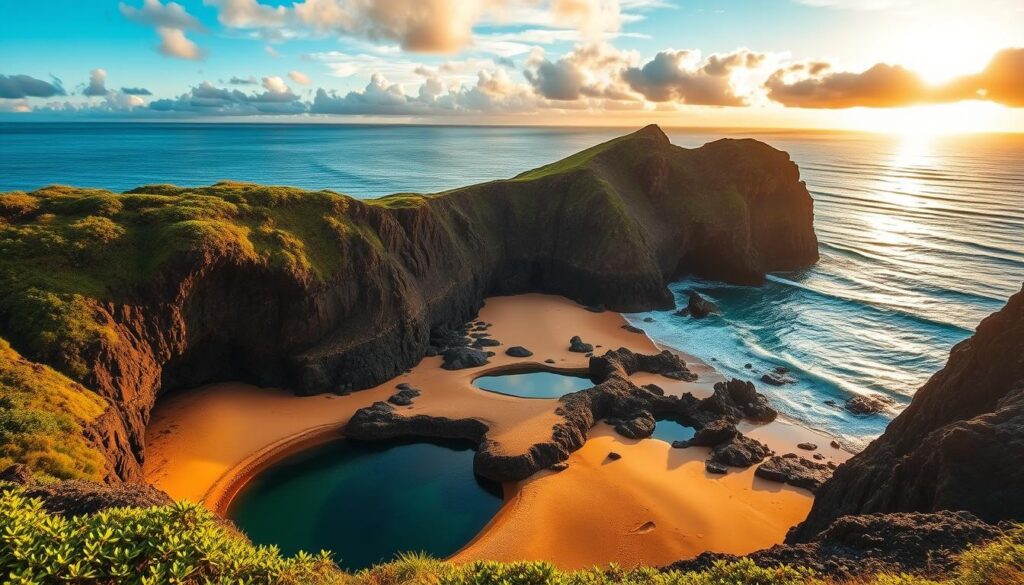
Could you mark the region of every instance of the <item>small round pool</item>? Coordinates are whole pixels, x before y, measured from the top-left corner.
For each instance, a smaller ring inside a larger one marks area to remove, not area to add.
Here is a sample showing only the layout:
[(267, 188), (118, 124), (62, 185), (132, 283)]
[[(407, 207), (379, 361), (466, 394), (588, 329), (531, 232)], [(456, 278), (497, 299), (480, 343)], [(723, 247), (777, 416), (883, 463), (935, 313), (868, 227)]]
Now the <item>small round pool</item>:
[(286, 554), (331, 550), (338, 565), (352, 571), (392, 559), (397, 552), (422, 551), (439, 558), (451, 555), (471, 540), (502, 506), (501, 485), (476, 477), (472, 471), (474, 452), (467, 443), (450, 441), (410, 442), (363, 442), (335, 440), (287, 457), (256, 475), (231, 502), (227, 515), (257, 544), (276, 545)]
[(696, 432), (694, 428), (669, 420), (658, 420), (653, 431), (652, 438), (661, 440), (670, 444), (674, 441), (685, 441), (693, 438)]
[(546, 371), (519, 371), (480, 376), (473, 381), (473, 385), (483, 390), (513, 396), (528, 398), (558, 398), (566, 394), (593, 387), (595, 385), (588, 377), (584, 376)]

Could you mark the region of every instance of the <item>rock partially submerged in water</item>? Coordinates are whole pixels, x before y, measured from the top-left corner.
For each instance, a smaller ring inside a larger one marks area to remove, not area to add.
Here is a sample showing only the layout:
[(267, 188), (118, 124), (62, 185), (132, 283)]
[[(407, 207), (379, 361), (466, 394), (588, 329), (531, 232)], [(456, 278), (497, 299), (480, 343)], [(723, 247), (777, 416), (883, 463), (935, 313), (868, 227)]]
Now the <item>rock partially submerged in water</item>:
[(783, 385), (796, 383), (796, 381), (789, 373), (788, 368), (780, 366), (774, 368), (770, 371), (765, 373), (761, 376), (761, 381), (774, 386), (783, 386)]
[(755, 475), (764, 479), (788, 484), (814, 492), (832, 475), (833, 468), (828, 465), (809, 460), (792, 453), (779, 456), (772, 456), (755, 470)]
[(696, 319), (701, 319), (706, 317), (711, 314), (719, 312), (716, 304), (705, 299), (696, 291), (692, 290), (688, 292), (687, 314)]
[(878, 394), (871, 394), (869, 395), (857, 395), (847, 400), (844, 405), (844, 408), (852, 413), (860, 415), (869, 415), (884, 411), (893, 404), (893, 400), (889, 397)]

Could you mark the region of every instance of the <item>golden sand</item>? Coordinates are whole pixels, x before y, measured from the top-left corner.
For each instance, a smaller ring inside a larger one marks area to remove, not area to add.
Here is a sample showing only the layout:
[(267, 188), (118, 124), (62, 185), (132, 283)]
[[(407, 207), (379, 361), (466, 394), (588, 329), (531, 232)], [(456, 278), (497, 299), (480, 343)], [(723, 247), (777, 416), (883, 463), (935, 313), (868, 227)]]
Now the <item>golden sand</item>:
[[(488, 332), (502, 343), (487, 367), (455, 371), (442, 370), (440, 357), (426, 358), (409, 372), (375, 388), (343, 396), (297, 397), (286, 391), (239, 384), (219, 384), (170, 394), (159, 401), (147, 431), (146, 479), (176, 498), (200, 501), (221, 513), (247, 478), (282, 455), (335, 436), (356, 410), (391, 396), (397, 383), (406, 382), (423, 392), (405, 412), (481, 420), (491, 428), (490, 437), (510, 452), (519, 452), (550, 437), (552, 425), (559, 421), (556, 400), (516, 398), (473, 388), (473, 378), (514, 365), (532, 364), (563, 369), (583, 369), (589, 358), (567, 350), (570, 336), (579, 335), (586, 342), (601, 346), (596, 352), (622, 347), (645, 353), (661, 351), (648, 337), (621, 329), (625, 318), (614, 312), (593, 313), (562, 297), (534, 294), (488, 299), (478, 318), (493, 325)], [(543, 471), (526, 480), (505, 486), (506, 504), (484, 530), (453, 558), (510, 560), (545, 559), (565, 569), (615, 562), (622, 565), (663, 564), (706, 551), (745, 553), (780, 542), (788, 528), (805, 517), (813, 500), (808, 492), (753, 477), (753, 468), (718, 477), (705, 473), (706, 448), (673, 449), (661, 440), (627, 440), (602, 424), (591, 430), (586, 446), (571, 455), (567, 471)], [(831, 460), (843, 461), (849, 454), (828, 446), (828, 438), (795, 425), (778, 422), (765, 425), (745, 425), (741, 430), (781, 453), (795, 451), (797, 442), (814, 441)], [(685, 354), (684, 358), (701, 379), (690, 384), (643, 372), (633, 377), (637, 384), (656, 383), (670, 393), (706, 397), (721, 378), (712, 368)], [(521, 344), (535, 353), (524, 360), (505, 356), (504, 348)], [(623, 457), (613, 462), (606, 457), (613, 450)]]

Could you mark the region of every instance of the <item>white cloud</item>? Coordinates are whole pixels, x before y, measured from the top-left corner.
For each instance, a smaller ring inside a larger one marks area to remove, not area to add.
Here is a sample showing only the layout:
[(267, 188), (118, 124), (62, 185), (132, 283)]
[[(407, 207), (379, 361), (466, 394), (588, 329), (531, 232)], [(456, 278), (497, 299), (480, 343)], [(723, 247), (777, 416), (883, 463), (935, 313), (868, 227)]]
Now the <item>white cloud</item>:
[(183, 31), (179, 29), (171, 28), (158, 27), (157, 32), (161, 40), (158, 46), (158, 51), (166, 56), (190, 60), (200, 60), (204, 57), (204, 53), (196, 44), (186, 37)]
[(288, 73), (288, 77), (293, 81), (302, 85), (310, 85), (311, 81), (308, 75), (300, 71), (296, 70), (293, 70)]
[[(255, 0), (204, 0), (219, 9), (219, 21), (227, 27), (252, 30), (267, 39), (282, 40), (301, 35), (338, 35), (347, 37), (396, 42), (402, 49), (413, 52), (452, 53), (473, 45), (475, 28), (479, 25), (531, 25), (544, 28), (572, 29), (576, 40), (598, 41), (618, 32), (623, 24), (641, 19), (641, 11), (666, 5), (660, 0), (305, 0), (293, 2), (290, 6), (271, 6)], [(518, 54), (524, 52), (516, 44), (522, 40), (492, 39), (490, 43), (496, 54)]]
[(183, 30), (202, 31), (203, 27), (195, 17), (187, 13), (183, 6), (175, 2), (170, 2), (163, 4), (158, 0), (144, 0), (142, 7), (136, 8), (123, 2), (119, 4), (120, 12), (128, 19), (137, 23), (155, 27), (173, 28)]
[(106, 96), (108, 92), (105, 86), (106, 75), (106, 71), (101, 68), (90, 70), (90, 77), (88, 85), (83, 91), (83, 95), (93, 97)]
[(202, 24), (179, 4), (172, 2), (162, 3), (158, 0), (144, 0), (142, 6), (137, 8), (123, 2), (119, 4), (120, 11), (125, 18), (136, 23), (154, 27), (161, 41), (157, 48), (158, 52), (166, 56), (192, 60), (197, 60), (203, 58), (204, 53), (195, 43), (186, 37), (185, 31), (204, 31)]

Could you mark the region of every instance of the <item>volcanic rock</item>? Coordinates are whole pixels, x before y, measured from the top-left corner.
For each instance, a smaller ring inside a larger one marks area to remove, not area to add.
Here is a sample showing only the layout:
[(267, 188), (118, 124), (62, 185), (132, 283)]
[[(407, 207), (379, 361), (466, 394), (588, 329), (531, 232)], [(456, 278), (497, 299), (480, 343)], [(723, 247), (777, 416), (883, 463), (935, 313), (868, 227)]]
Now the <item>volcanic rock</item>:
[(847, 410), (855, 414), (864, 415), (874, 414), (884, 410), (893, 403), (892, 399), (884, 396), (875, 394), (876, 395), (857, 395), (847, 400), (844, 405)]
[(712, 448), (711, 461), (725, 465), (745, 468), (761, 461), (771, 453), (770, 449), (762, 443), (752, 438), (738, 434), (731, 439)]
[(930, 512), (944, 510), (965, 510), (990, 523), (1005, 520), (1024, 521), (1024, 338), (1024, 290), (1012, 296), (1004, 308), (983, 320), (972, 337), (954, 346), (946, 366), (917, 391), (908, 407), (889, 424), (884, 434), (839, 467), (818, 492), (808, 518), (786, 537), (793, 542), (808, 541), (842, 515), (884, 512)]
[[(832, 578), (842, 582), (862, 576), (872, 576), (878, 573), (903, 573), (922, 574), (929, 578), (945, 580), (956, 570), (958, 554), (970, 546), (993, 540), (1003, 534), (999, 527), (985, 523), (969, 513), (944, 511), (935, 513), (897, 513), (844, 516), (837, 519), (824, 531), (806, 543), (778, 545), (745, 556), (759, 566), (769, 568), (785, 565), (811, 569), (820, 577)], [(708, 570), (717, 561), (734, 562), (741, 557), (720, 553), (703, 553), (695, 558), (677, 562), (666, 568), (684, 571)]]
[(791, 453), (780, 456), (772, 456), (755, 470), (755, 475), (764, 479), (788, 484), (815, 492), (832, 475), (832, 470), (828, 465), (815, 462)]
[(522, 358), (531, 357), (533, 354), (533, 352), (521, 346), (512, 346), (507, 349), (505, 353), (512, 357)]
[(713, 395), (701, 401), (700, 409), (712, 415), (721, 415), (735, 423), (744, 418), (759, 422), (769, 422), (775, 419), (778, 413), (768, 405), (767, 398), (757, 392), (753, 384), (735, 378), (725, 382), (715, 383)]
[(594, 348), (592, 344), (584, 343), (579, 336), (573, 336), (570, 340), (569, 351), (579, 353), (587, 353), (592, 352)]
[(614, 428), (617, 433), (625, 437), (632, 439), (640, 439), (649, 437), (653, 433), (656, 423), (652, 415), (648, 412), (643, 412), (634, 417), (617, 422)]
[(692, 290), (688, 294), (688, 300), (687, 309), (689, 315), (696, 319), (700, 319), (704, 318), (710, 314), (718, 312), (718, 307), (713, 303), (703, 298), (700, 294)]
[(443, 354), (444, 361), (441, 367), (447, 370), (457, 370), (482, 366), (489, 363), (488, 356), (486, 353), (478, 349), (463, 347), (453, 347), (446, 350)]

